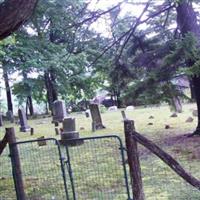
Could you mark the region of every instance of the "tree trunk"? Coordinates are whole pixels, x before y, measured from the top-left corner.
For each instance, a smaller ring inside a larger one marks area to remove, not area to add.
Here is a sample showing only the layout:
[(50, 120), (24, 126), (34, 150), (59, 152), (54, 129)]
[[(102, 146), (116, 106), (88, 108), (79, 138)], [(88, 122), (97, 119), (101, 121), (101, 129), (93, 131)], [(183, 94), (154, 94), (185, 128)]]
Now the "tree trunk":
[[(183, 37), (188, 33), (193, 33), (196, 38), (198, 42), (198, 47), (200, 47), (200, 27), (197, 22), (197, 17), (195, 12), (192, 6), (192, 2), (191, 2), (187, 0), (183, 0), (181, 1), (180, 1), (177, 7), (177, 23)], [(194, 91), (196, 99), (197, 106), (198, 112), (198, 122), (196, 130), (194, 133), (195, 134), (200, 134), (200, 76), (198, 75), (196, 75), (192, 77), (192, 83), (194, 87)], [(190, 64), (188, 65), (191, 66), (194, 64), (194, 60), (191, 58), (192, 59), (186, 62)]]
[(31, 16), (34, 9), (36, 5), (38, 0), (5, 0), (4, 2), (0, 4), (0, 39), (3, 39), (11, 34), (16, 30), (18, 29), (20, 25), (21, 25)]
[(32, 98), (29, 94), (29, 96), (27, 96), (27, 106), (31, 117), (32, 116), (34, 115), (34, 110), (33, 105)]
[(8, 73), (7, 72), (6, 67), (3, 67), (3, 74), (5, 85), (6, 90), (7, 102), (7, 108), (9, 112), (10, 110), (13, 114), (13, 109), (12, 98), (11, 91), (9, 83)]
[(194, 89), (193, 82), (192, 80), (189, 80), (190, 90), (191, 96), (191, 100), (193, 103), (196, 98), (195, 97), (195, 93)]
[(49, 110), (53, 111), (52, 110), (52, 106), (54, 101), (58, 99), (58, 96), (57, 91), (55, 86), (56, 82), (56, 79), (54, 73), (53, 75), (53, 71), (48, 71), (50, 70), (46, 71), (45, 72), (44, 76), (45, 82), (45, 84), (47, 92), (47, 98), (49, 106)]

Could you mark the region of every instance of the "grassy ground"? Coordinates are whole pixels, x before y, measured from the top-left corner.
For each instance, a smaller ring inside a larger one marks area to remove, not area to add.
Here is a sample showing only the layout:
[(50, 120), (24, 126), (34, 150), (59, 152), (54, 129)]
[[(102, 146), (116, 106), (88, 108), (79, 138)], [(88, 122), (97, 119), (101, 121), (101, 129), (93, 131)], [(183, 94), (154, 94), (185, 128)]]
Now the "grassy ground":
[[(116, 140), (105, 139), (101, 142), (95, 141), (87, 141), (80, 147), (70, 149), (71, 160), (74, 176), (74, 182), (78, 199), (105, 200), (109, 199), (122, 200), (127, 199), (124, 188), (123, 175), (120, 154)], [(126, 112), (127, 117), (135, 121), (136, 130), (155, 142), (172, 155), (191, 173), (200, 179), (200, 174), (198, 170), (200, 159), (200, 138), (188, 138), (184, 135), (192, 132), (195, 128), (198, 119), (192, 116), (192, 110), (196, 108), (194, 104), (188, 104), (183, 107), (184, 111), (175, 118), (170, 118), (171, 112), (167, 106), (158, 107), (138, 108), (131, 112)], [(50, 194), (54, 190), (55, 199), (64, 199), (64, 197), (60, 196), (56, 198), (59, 192), (64, 190), (61, 174), (57, 147), (53, 146), (50, 140), (48, 146), (38, 148), (37, 143), (25, 144), (20, 146), (20, 155), (22, 159), (24, 174), (25, 178), (26, 190), (32, 200), (54, 199)], [(200, 199), (200, 195), (198, 191), (187, 185), (183, 181), (158, 159), (142, 147), (140, 147), (143, 178), (145, 194), (147, 200), (168, 200), (181, 199), (185, 200)], [(102, 114), (103, 123), (107, 128), (101, 131), (91, 132), (91, 119), (85, 117), (82, 113), (70, 114), (76, 118), (77, 129), (82, 137), (113, 134), (117, 135), (124, 140), (122, 119), (120, 111), (112, 112), (106, 112)], [(34, 128), (34, 135), (32, 136), (28, 133), (20, 133), (18, 125), (14, 125), (18, 141), (34, 139), (42, 136), (49, 137), (53, 137), (59, 139), (59, 136), (55, 136), (54, 126), (51, 122), (51, 118), (41, 118), (39, 119), (29, 120), (29, 125)], [(13, 193), (10, 189), (13, 183), (10, 177), (9, 159), (5, 151), (4, 156), (0, 158), (0, 199), (12, 199)], [(190, 123), (185, 122), (188, 117), (193, 117), (194, 121)], [(4, 127), (0, 129), (0, 138), (4, 135)], [(170, 129), (165, 129), (166, 124), (170, 126)], [(11, 124), (4, 124), (7, 128)], [(63, 153), (66, 150), (61, 147)], [(150, 115), (155, 118), (149, 119)], [(67, 184), (70, 185), (69, 178)]]

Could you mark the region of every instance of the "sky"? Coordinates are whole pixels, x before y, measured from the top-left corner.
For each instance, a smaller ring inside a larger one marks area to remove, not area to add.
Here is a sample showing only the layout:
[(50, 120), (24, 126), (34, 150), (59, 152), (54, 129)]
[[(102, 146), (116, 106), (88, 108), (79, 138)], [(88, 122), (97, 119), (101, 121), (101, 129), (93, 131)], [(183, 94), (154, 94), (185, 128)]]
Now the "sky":
[[(91, 2), (88, 8), (94, 11), (99, 9), (106, 10), (114, 5), (116, 5), (121, 2), (124, 2), (121, 6), (120, 16), (122, 17), (126, 15), (128, 13), (133, 16), (138, 17), (140, 16), (148, 0), (91, 0)], [(111, 35), (111, 31), (109, 29), (109, 25), (110, 21), (109, 21), (108, 17), (105, 16), (96, 21), (91, 27), (93, 29), (97, 32), (102, 34), (103, 36), (108, 37)], [(158, 4), (156, 5), (161, 5), (163, 2), (163, 0), (151, 0), (151, 2)], [(138, 26), (141, 30), (146, 28), (146, 24), (142, 24)], [(146, 14), (144, 14), (144, 16), (140, 19), (143, 20), (146, 18)], [(130, 3), (125, 3), (128, 2)], [(101, 27), (100, 29), (98, 28)]]

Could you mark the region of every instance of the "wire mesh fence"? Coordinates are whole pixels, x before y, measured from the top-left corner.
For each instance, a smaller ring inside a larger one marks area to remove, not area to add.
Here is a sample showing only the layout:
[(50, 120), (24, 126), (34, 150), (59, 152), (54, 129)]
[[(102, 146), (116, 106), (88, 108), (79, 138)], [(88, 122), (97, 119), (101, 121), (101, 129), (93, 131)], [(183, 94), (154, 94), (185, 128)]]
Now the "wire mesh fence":
[[(200, 199), (200, 192), (192, 186), (187, 183), (179, 176), (168, 166), (165, 163), (152, 153), (144, 148), (143, 146), (139, 145), (140, 155), (140, 160), (142, 172), (142, 177), (145, 196), (145, 200), (175, 200), (173, 199), (180, 200), (195, 200)], [(188, 159), (187, 160), (183, 155), (175, 158), (180, 162), (183, 167), (188, 165), (187, 170), (193, 175), (197, 175), (198, 171), (198, 167), (200, 163), (199, 161), (188, 163)]]
[(46, 140), (37, 140), (25, 142), (17, 143), (21, 163), (22, 173), (25, 188), (25, 192), (28, 200), (55, 200), (60, 199), (58, 200), (63, 200), (67, 198), (67, 192), (65, 186), (65, 177), (64, 168), (62, 162), (62, 157), (59, 146), (56, 140), (52, 139), (48, 139)]
[[(121, 140), (115, 136), (107, 136), (105, 137), (96, 137), (81, 139), (85, 142), (82, 145), (65, 147), (59, 145), (55, 139), (51, 139), (37, 140), (17, 143), (21, 162), (22, 172), (27, 200), (105, 200), (126, 200), (131, 199), (128, 186), (128, 178), (130, 179), (128, 171), (128, 164), (124, 164), (127, 158)], [(189, 185), (157, 157), (139, 144), (140, 158), (142, 171), (144, 191), (146, 200), (195, 200), (200, 199), (200, 192)], [(9, 153), (9, 149), (7, 146), (0, 158), (0, 200), (14, 200), (16, 197), (12, 173), (11, 164)], [(187, 170), (198, 178), (199, 172), (199, 159), (195, 159), (188, 163), (188, 156), (191, 157), (191, 152), (183, 152), (175, 158), (184, 166), (188, 166)]]
[(124, 162), (123, 147), (121, 141), (116, 137), (112, 136), (110, 137), (106, 137), (88, 138), (84, 139), (84, 144), (74, 147), (69, 147), (67, 150), (69, 155), (74, 187), (75, 191), (75, 199), (82, 200), (120, 200), (130, 199), (127, 176)]
[(9, 149), (10, 148), (6, 147), (0, 157), (0, 200), (16, 200), (16, 197), (14, 183), (12, 173), (12, 169), (11, 162), (9, 154)]
[[(86, 200), (119, 200), (130, 199), (127, 176), (124, 160), (123, 146), (121, 140), (115, 136), (108, 136), (104, 137), (88, 138), (82, 139), (84, 143), (78, 146), (60, 146), (55, 139), (46, 139), (21, 142), (15, 143), (18, 147), (21, 164), (24, 187), (27, 200)], [(14, 191), (14, 186), (11, 169), (11, 163), (8, 148), (1, 157), (0, 174), (3, 178), (7, 175), (12, 183), (12, 188), (7, 178), (5, 184), (0, 180), (0, 186), (3, 192), (0, 192), (0, 200), (9, 199), (11, 200), (16, 199), (16, 195)], [(5, 169), (9, 163), (9, 168)]]

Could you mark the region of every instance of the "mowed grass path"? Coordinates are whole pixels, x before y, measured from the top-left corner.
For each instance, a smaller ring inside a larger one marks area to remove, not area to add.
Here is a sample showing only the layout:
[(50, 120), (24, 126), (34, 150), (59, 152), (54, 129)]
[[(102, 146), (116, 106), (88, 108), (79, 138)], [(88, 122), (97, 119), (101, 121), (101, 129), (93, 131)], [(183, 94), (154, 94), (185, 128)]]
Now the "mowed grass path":
[[(200, 160), (200, 158), (197, 153), (200, 152), (200, 139), (188, 139), (183, 135), (190, 133), (196, 128), (197, 118), (192, 116), (192, 111), (196, 108), (195, 104), (188, 104), (183, 106), (183, 113), (178, 114), (178, 118), (170, 118), (171, 113), (168, 106), (155, 107), (141, 108), (143, 107), (137, 108), (133, 111), (126, 112), (127, 117), (134, 120), (136, 129), (139, 132), (155, 142), (173, 156), (190, 172), (200, 179), (200, 174), (198, 171)], [(200, 195), (198, 191), (187, 185), (162, 162), (144, 148), (139, 145), (140, 152), (145, 194), (147, 200), (161, 199), (165, 200), (180, 199), (200, 199)], [(99, 131), (91, 132), (91, 118), (86, 118), (83, 113), (73, 113), (69, 115), (76, 118), (76, 123), (77, 131), (79, 131), (81, 137), (114, 134), (120, 136), (124, 142), (123, 124), (120, 110), (115, 112), (108, 112), (102, 113), (102, 117), (103, 123), (106, 127), (106, 129)], [(51, 118), (41, 118), (39, 119), (29, 120), (29, 125), (34, 128), (34, 135), (30, 137), (30, 133), (20, 133), (18, 125), (14, 125), (18, 141), (22, 141), (37, 138), (42, 136), (55, 138), (59, 139), (59, 136), (55, 136), (54, 126), (51, 122)], [(112, 155), (108, 153), (108, 158), (102, 160), (107, 164), (105, 169), (112, 169), (109, 159)], [(188, 117), (193, 117), (194, 121), (190, 123), (185, 122)], [(4, 127), (0, 129), (0, 138), (4, 135)], [(91, 177), (91, 185), (96, 184), (95, 177)], [(170, 129), (165, 129), (166, 124), (170, 126)], [(14, 126), (9, 124), (5, 124), (6, 127)], [(149, 119), (150, 115), (154, 117), (153, 119)], [(84, 192), (88, 192), (86, 188), (84, 188)], [(151, 122), (154, 125), (147, 125)], [(109, 174), (110, 174), (112, 170), (108, 170)], [(104, 199), (99, 197), (99, 200)], [(91, 169), (93, 168), (91, 163)]]

